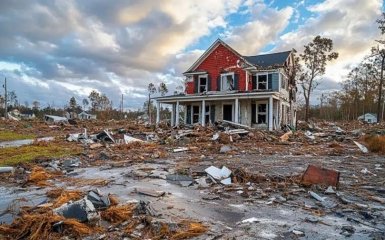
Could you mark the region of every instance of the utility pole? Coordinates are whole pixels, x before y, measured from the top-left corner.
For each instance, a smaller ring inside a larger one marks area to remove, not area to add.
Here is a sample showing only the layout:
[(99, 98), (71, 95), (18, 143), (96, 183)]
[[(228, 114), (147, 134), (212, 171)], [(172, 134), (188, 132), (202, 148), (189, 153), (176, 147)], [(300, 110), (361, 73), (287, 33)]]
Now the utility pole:
[(5, 111), (4, 115), (7, 120), (8, 116), (8, 101), (7, 86), (7, 81), (5, 77), (5, 81), (3, 86), (5, 90), (4, 96), (5, 100), (4, 98)]

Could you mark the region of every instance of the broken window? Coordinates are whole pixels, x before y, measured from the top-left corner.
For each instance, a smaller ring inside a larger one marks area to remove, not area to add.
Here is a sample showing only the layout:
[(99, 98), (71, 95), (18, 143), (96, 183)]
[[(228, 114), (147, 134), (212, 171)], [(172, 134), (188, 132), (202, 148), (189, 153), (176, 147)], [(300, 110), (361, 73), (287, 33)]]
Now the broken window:
[(266, 124), (267, 122), (267, 104), (265, 103), (261, 103), (257, 104), (257, 123), (260, 124)]
[(221, 91), (229, 91), (234, 90), (234, 73), (228, 73), (224, 74), (221, 74)]
[(197, 123), (199, 122), (200, 108), (199, 106), (193, 106), (193, 116), (192, 123)]
[(262, 74), (264, 75), (258, 75), (257, 78), (258, 82), (257, 85), (259, 90), (264, 90), (268, 89), (268, 82), (267, 84), (268, 77), (267, 77), (268, 75), (266, 74)]
[(207, 75), (202, 75), (204, 76), (199, 76), (199, 92), (202, 93), (207, 91)]

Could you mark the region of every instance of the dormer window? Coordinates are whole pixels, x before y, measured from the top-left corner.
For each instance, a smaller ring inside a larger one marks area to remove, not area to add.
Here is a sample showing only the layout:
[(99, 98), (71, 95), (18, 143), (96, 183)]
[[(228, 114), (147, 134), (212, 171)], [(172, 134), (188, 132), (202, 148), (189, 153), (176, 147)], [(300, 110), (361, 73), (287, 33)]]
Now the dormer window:
[(207, 91), (208, 89), (208, 78), (207, 74), (205, 75), (199, 75), (198, 80), (198, 87), (199, 93), (202, 93)]
[(221, 91), (230, 91), (234, 90), (234, 72), (230, 73), (221, 74)]

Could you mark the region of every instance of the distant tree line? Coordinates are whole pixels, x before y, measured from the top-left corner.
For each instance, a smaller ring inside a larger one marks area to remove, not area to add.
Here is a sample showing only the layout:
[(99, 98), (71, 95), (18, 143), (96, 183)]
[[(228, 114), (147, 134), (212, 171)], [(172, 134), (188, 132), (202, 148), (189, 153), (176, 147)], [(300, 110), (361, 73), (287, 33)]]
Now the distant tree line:
[[(319, 99), (319, 104), (313, 107), (309, 111), (309, 113), (312, 117), (317, 118), (331, 120), (355, 120), (361, 115), (368, 113), (374, 113), (377, 117), (379, 121), (384, 120), (384, 101), (385, 99), (383, 95), (384, 81), (384, 71), (383, 73), (385, 57), (385, 40), (383, 39), (376, 40), (378, 45), (372, 48), (368, 55), (362, 59), (360, 63), (352, 69), (341, 84), (341, 90), (322, 95)], [(385, 13), (383, 13), (381, 18), (377, 20), (378, 26), (381, 32), (382, 36), (385, 34)], [(303, 116), (306, 115), (306, 104), (300, 108), (299, 114)]]

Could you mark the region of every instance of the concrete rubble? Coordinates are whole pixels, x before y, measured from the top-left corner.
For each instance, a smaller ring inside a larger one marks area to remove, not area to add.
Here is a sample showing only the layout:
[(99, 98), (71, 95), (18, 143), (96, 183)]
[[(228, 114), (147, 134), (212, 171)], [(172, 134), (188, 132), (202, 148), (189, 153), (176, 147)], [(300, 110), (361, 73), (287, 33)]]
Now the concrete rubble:
[[(163, 125), (157, 127), (136, 122), (130, 123), (122, 121), (101, 122), (97, 121), (79, 126), (61, 125), (57, 127), (39, 126), (39, 136), (55, 136), (56, 142), (83, 149), (81, 153), (73, 156), (48, 159), (38, 159), (30, 165), (0, 166), (0, 177), (5, 184), (0, 189), (0, 238), (13, 239), (23, 233), (27, 239), (30, 233), (22, 229), (38, 229), (38, 221), (46, 223), (41, 234), (71, 239), (179, 239), (182, 233), (185, 238), (208, 239), (346, 239), (385, 239), (385, 221), (384, 154), (374, 141), (385, 135), (385, 125), (364, 125), (360, 123), (300, 122), (297, 129), (286, 128), (281, 131), (269, 132), (226, 121), (205, 127), (197, 126), (183, 126), (173, 128)], [(20, 121), (12, 123), (18, 127)], [(30, 200), (21, 202), (20, 198)]]

